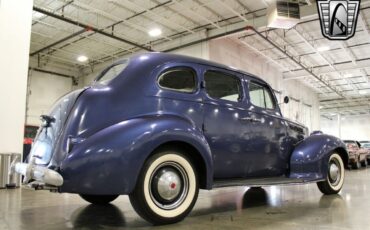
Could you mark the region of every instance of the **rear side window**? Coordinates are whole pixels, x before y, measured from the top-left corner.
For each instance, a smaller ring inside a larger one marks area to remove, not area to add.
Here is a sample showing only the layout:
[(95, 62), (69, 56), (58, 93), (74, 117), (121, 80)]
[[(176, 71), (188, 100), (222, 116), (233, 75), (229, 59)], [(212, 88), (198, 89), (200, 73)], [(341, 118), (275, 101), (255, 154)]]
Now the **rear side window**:
[(128, 61), (123, 62), (125, 63), (121, 63), (113, 66), (104, 73), (101, 77), (96, 80), (96, 82), (103, 84), (107, 84), (108, 83), (113, 79), (116, 77), (127, 67)]
[(174, 69), (171, 69), (160, 75), (158, 79), (158, 83), (160, 87), (171, 90), (186, 93), (191, 93), (196, 91), (196, 77), (195, 73), (192, 69), (188, 68), (178, 68)]
[(242, 97), (241, 88), (241, 82), (239, 78), (235, 76), (229, 75), (221, 72), (211, 71), (207, 71), (204, 76), (205, 84), (206, 91), (209, 96), (215, 99), (227, 100), (228, 101), (236, 102), (240, 101)]
[(249, 92), (251, 103), (256, 106), (263, 108), (270, 109), (274, 109), (275, 107), (271, 91), (265, 86), (263, 85), (257, 84), (259, 83), (250, 82), (249, 85)]

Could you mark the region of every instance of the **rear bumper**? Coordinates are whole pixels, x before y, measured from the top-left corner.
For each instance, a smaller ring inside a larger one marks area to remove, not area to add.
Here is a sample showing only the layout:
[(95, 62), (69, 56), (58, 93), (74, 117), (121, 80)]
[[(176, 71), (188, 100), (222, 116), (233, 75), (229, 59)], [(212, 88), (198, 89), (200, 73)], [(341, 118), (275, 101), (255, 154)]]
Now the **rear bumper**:
[(41, 189), (54, 190), (63, 185), (63, 177), (57, 172), (46, 167), (37, 165), (35, 163), (35, 159), (33, 158), (30, 163), (16, 163), (12, 164), (11, 169), (14, 172), (22, 175), (24, 178), (22, 184), (35, 189)]

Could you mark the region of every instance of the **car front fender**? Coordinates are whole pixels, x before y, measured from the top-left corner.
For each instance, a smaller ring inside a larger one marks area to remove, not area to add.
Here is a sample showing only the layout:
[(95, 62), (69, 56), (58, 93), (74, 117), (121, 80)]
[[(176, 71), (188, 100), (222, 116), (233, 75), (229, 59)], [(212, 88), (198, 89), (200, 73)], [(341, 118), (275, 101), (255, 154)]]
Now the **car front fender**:
[(211, 189), (213, 174), (213, 162), (211, 153), (207, 142), (201, 131), (197, 129), (195, 125), (183, 118), (175, 115), (156, 115), (150, 116), (145, 116), (124, 121), (106, 128), (96, 133), (80, 143), (75, 145), (70, 153), (60, 166), (60, 172), (64, 179), (64, 183), (60, 190), (62, 192), (85, 194), (129, 194), (134, 188), (141, 169), (145, 161), (156, 148), (162, 144), (173, 141), (179, 141), (187, 143), (196, 149), (201, 156), (205, 165), (206, 173), (206, 187)]
[(299, 143), (294, 149), (290, 159), (290, 178), (300, 178), (306, 180), (317, 181), (325, 179), (328, 171), (328, 163), (330, 155), (334, 151), (338, 152), (341, 156), (344, 162), (346, 168), (348, 164), (348, 154), (346, 150), (345, 144), (338, 138), (330, 135), (323, 134), (321, 135), (313, 135), (308, 137)]

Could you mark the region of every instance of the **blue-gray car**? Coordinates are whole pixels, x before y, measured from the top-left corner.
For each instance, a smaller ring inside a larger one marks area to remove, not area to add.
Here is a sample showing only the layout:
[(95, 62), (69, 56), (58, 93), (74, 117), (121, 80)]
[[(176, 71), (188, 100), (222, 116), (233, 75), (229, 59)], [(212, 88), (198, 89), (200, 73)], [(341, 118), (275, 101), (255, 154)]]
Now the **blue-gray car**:
[(316, 183), (323, 194), (337, 194), (344, 184), (345, 169), (348, 165), (348, 154), (344, 143), (338, 138), (321, 133), (309, 136), (307, 128), (283, 117), (273, 90), (265, 81), (248, 73), (223, 65), (199, 59), (179, 55), (159, 53), (144, 53), (115, 63), (104, 70), (89, 87), (74, 91), (62, 97), (46, 115), (42, 115), (42, 125), (39, 130), (27, 162), (14, 164), (12, 169), (24, 176), (23, 185), (37, 189), (44, 189), (65, 193), (76, 193), (92, 204), (107, 204), (120, 195), (129, 195), (131, 203), (139, 215), (153, 224), (167, 224), (180, 221), (191, 211), (197, 199), (199, 189), (211, 189), (228, 186), (247, 186), (256, 187), (281, 184)]

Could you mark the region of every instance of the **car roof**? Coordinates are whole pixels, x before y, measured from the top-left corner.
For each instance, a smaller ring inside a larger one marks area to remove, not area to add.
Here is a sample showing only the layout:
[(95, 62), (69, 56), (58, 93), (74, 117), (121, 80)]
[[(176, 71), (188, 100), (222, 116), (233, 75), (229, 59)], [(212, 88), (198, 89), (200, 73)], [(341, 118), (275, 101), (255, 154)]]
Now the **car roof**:
[[(257, 76), (245, 71), (240, 70), (236, 68), (215, 62), (189, 56), (168, 53), (154, 52), (150, 52), (148, 53), (143, 53), (134, 55), (130, 57), (129, 56), (130, 63), (138, 63), (145, 59), (147, 64), (150, 63), (150, 65), (155, 66), (169, 62), (184, 62), (205, 65), (215, 67), (242, 74), (247, 75), (250, 77), (263, 82), (266, 84), (268, 84), (267, 82)], [(116, 62), (119, 63), (120, 61)]]

